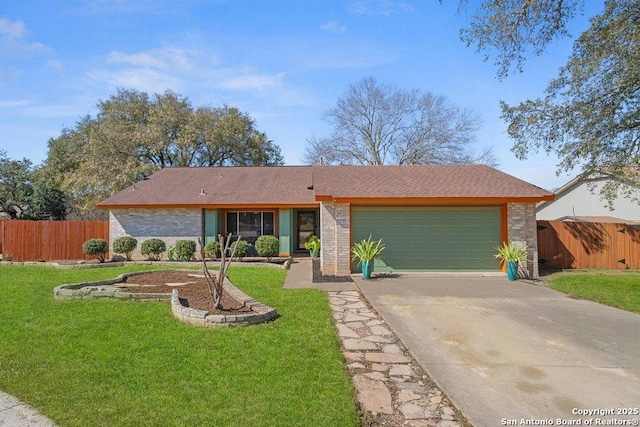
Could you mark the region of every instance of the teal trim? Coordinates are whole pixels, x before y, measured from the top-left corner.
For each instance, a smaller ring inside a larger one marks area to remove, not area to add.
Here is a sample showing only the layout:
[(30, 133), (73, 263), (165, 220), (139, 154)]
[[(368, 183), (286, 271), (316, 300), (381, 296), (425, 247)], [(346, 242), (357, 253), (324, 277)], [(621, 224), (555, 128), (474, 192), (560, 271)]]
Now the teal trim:
[(291, 249), (293, 245), (292, 238), (293, 240), (293, 224), (292, 217), (293, 209), (279, 209), (279, 230), (280, 250), (280, 254), (291, 254)]
[(204, 228), (205, 232), (204, 239), (205, 237), (205, 244), (216, 240), (218, 235), (221, 231), (219, 227), (221, 223), (219, 220), (219, 214), (218, 210), (205, 210), (205, 224)]

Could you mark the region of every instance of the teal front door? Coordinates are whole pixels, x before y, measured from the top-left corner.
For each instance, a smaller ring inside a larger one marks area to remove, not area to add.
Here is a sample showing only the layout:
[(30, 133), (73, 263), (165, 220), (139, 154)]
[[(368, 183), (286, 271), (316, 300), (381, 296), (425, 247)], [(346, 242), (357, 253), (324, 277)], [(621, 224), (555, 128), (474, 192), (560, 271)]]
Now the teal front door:
[(302, 251), (306, 250), (304, 245), (308, 238), (313, 234), (318, 235), (318, 230), (317, 217), (318, 219), (317, 211), (297, 211), (296, 218), (296, 226), (297, 248), (298, 251)]

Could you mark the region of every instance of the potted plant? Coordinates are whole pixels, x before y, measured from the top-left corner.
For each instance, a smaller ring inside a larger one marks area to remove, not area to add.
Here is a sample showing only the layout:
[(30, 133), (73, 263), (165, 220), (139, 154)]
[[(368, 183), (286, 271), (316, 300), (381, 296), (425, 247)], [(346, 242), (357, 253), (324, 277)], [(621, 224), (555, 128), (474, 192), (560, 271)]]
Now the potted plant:
[(317, 236), (313, 235), (311, 235), (304, 244), (305, 249), (309, 250), (310, 252), (310, 256), (313, 257), (318, 257), (321, 245), (321, 241)]
[(495, 256), (495, 258), (505, 262), (506, 266), (507, 274), (508, 279), (512, 281), (516, 280), (519, 262), (526, 261), (529, 249), (526, 245), (523, 246), (514, 244), (511, 240), (508, 242), (503, 242), (502, 246), (495, 248), (498, 252)]
[(381, 239), (377, 241), (372, 240), (371, 234), (368, 238), (354, 244), (351, 250), (353, 260), (357, 260), (358, 262), (357, 266), (362, 265), (362, 273), (363, 279), (369, 279), (373, 270), (373, 266), (375, 259), (380, 258), (380, 254), (384, 251), (385, 247)]

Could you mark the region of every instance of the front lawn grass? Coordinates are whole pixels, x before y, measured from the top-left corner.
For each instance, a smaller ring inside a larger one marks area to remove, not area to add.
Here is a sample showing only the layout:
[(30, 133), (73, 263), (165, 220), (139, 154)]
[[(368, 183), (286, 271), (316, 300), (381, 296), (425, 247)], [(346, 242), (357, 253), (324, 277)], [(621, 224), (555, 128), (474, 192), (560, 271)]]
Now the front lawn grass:
[(640, 273), (632, 272), (634, 273), (614, 274), (581, 274), (573, 273), (560, 276), (551, 280), (549, 286), (554, 289), (559, 291), (585, 299), (591, 300), (603, 304), (620, 308), (629, 311), (640, 313)]
[(249, 295), (275, 308), (282, 317), (269, 324), (223, 329), (202, 329), (179, 322), (172, 316), (167, 302), (91, 301), (54, 301), (53, 288), (60, 284), (113, 278), (122, 273), (151, 269), (145, 266), (83, 270), (64, 270), (30, 266), (0, 266), (0, 290), (3, 302), (0, 311), (0, 389), (16, 396), (43, 412), (61, 426), (238, 426), (242, 425), (261, 426), (358, 426), (358, 416), (350, 377), (345, 369), (326, 296), (318, 290), (282, 290), (285, 270), (249, 267), (232, 267), (229, 272), (230, 280)]

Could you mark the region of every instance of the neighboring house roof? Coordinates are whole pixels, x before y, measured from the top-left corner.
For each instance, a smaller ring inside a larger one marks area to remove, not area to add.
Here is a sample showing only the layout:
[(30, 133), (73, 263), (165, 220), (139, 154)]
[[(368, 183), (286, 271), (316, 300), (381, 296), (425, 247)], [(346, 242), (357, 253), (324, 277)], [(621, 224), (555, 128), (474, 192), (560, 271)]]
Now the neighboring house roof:
[(614, 200), (611, 207), (599, 192), (607, 182), (613, 178), (605, 176), (597, 176), (587, 177), (580, 175), (570, 181), (555, 191), (555, 200), (542, 200), (536, 205), (537, 220), (563, 220), (576, 221), (576, 218), (592, 218), (588, 222), (597, 222), (592, 219), (599, 216), (607, 223), (606, 218), (614, 218), (619, 223), (627, 222), (632, 223), (640, 222), (640, 204), (628, 198), (620, 196)]
[(405, 202), (491, 202), (524, 201), (536, 202), (553, 198), (553, 194), (509, 175), (484, 165), (416, 165), (412, 166), (297, 166), (261, 167), (166, 168), (114, 195), (99, 204), (101, 208), (169, 206), (244, 205), (302, 205), (315, 204), (320, 201)]
[(627, 220), (615, 217), (609, 216), (565, 216), (567, 217), (558, 218), (558, 220), (570, 222), (580, 222), (603, 223), (610, 223), (625, 224), (634, 225), (639, 222)]

